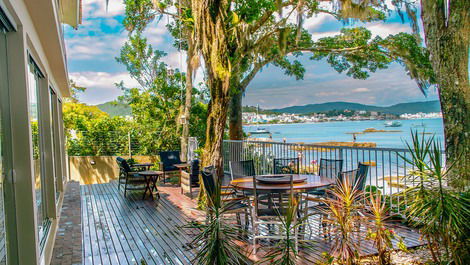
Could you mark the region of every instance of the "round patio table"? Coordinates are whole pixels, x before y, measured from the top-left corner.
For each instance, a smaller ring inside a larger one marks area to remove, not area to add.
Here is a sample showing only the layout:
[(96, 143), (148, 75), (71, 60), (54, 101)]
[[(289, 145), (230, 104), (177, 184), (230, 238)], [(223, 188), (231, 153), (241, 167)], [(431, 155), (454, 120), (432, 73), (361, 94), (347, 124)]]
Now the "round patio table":
[[(294, 179), (299, 178), (306, 178), (305, 182), (297, 183), (293, 183), (293, 190), (296, 192), (306, 192), (322, 188), (325, 188), (334, 184), (335, 180), (331, 178), (314, 175), (294, 175)], [(245, 177), (243, 178), (239, 178), (231, 181), (231, 185), (235, 188), (243, 191), (247, 191), (254, 190), (253, 177)], [(278, 184), (262, 183), (258, 181), (256, 185), (257, 190), (267, 191), (278, 192), (286, 191), (290, 189), (290, 184)]]

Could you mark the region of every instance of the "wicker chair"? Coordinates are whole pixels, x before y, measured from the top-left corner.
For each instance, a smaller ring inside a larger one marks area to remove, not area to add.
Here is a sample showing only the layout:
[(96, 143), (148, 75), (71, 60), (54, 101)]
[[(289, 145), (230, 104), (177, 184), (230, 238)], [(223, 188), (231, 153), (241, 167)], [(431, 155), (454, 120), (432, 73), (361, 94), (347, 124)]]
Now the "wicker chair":
[(192, 200), (193, 197), (192, 190), (195, 187), (199, 187), (199, 177), (200, 171), (199, 160), (195, 160), (191, 161), (190, 165), (190, 169), (189, 172), (183, 171), (182, 170), (181, 181), (181, 191), (183, 194), (186, 190), (189, 194), (189, 196)]

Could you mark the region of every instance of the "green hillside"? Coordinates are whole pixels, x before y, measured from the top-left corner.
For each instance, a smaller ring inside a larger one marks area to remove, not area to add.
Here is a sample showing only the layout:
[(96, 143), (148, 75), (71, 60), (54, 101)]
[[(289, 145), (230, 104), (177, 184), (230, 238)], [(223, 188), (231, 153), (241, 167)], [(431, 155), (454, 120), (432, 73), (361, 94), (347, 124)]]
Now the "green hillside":
[(428, 101), (418, 102), (404, 103), (396, 104), (391, 106), (385, 107), (346, 102), (332, 102), (317, 104), (310, 104), (302, 106), (294, 106), (278, 109), (273, 109), (267, 110), (271, 112), (284, 113), (301, 114), (314, 113), (325, 112), (335, 110), (353, 110), (357, 111), (361, 110), (370, 111), (375, 111), (384, 113), (388, 113), (398, 115), (405, 113), (410, 113), (412, 114), (420, 112), (426, 113), (433, 112), (440, 112), (440, 104), (438, 100), (433, 101)]
[(101, 104), (97, 105), (98, 108), (103, 111), (107, 113), (111, 116), (127, 116), (132, 114), (132, 111), (130, 106), (126, 104), (117, 102), (108, 102)]

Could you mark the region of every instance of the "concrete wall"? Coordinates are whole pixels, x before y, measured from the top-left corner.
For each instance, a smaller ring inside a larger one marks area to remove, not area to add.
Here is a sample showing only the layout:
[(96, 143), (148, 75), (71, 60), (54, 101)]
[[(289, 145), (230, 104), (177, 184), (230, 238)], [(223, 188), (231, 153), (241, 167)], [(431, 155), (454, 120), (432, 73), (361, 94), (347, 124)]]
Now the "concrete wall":
[[(69, 175), (71, 180), (78, 181), (82, 184), (102, 184), (118, 178), (119, 170), (116, 160), (117, 156), (68, 156), (69, 168)], [(154, 163), (158, 169), (159, 156), (133, 156), (134, 159), (140, 163)], [(128, 156), (122, 156), (123, 158), (128, 159)]]

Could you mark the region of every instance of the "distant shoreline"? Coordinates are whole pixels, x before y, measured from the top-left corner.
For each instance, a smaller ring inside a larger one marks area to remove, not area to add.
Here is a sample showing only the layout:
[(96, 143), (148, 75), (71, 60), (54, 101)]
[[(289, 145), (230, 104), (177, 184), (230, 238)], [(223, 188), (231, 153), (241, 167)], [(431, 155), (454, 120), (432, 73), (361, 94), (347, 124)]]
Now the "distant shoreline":
[(415, 120), (420, 121), (418, 120), (438, 119), (443, 119), (440, 117), (435, 117), (433, 118), (413, 119), (386, 119), (358, 120), (341, 120), (327, 121), (311, 122), (307, 122), (287, 123), (268, 123), (248, 124), (243, 124), (243, 126), (249, 126), (247, 127), (256, 126), (263, 126), (280, 125), (284, 125), (303, 124), (316, 124), (325, 123), (344, 122), (355, 122), (374, 121), (381, 121), (400, 120)]

